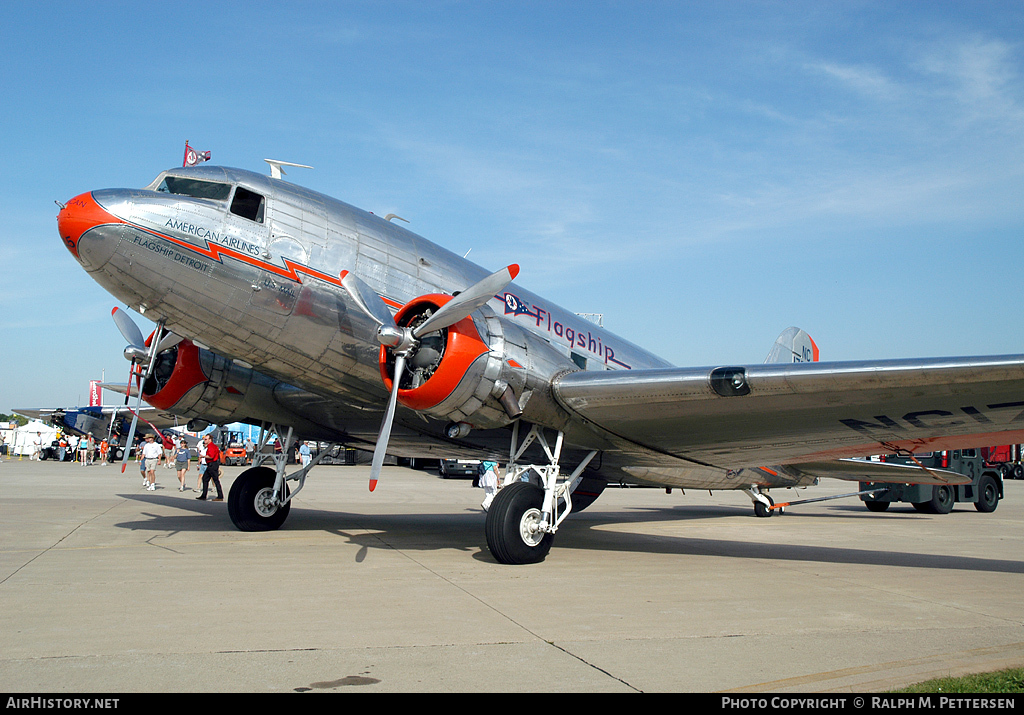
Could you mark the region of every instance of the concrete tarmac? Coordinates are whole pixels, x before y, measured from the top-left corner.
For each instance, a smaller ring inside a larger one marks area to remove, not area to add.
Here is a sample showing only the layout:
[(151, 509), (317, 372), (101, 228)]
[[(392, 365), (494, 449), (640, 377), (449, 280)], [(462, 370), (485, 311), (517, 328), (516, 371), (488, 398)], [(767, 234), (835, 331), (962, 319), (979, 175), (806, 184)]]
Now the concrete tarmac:
[[(743, 493), (613, 489), (564, 524), (545, 563), (513, 567), (496, 564), (485, 546), (481, 491), (466, 480), (441, 480), (436, 473), (389, 467), (375, 493), (367, 492), (368, 467), (315, 467), (282, 529), (269, 533), (238, 533), (228, 519), (226, 503), (197, 501), (193, 492), (178, 492), (174, 471), (159, 468), (157, 492), (144, 491), (135, 462), (123, 476), (118, 467), (0, 459), (0, 691), (21, 693), (248, 692), (869, 692), (934, 678), (1024, 665), (1024, 482), (1007, 481), (1005, 499), (993, 514), (980, 514), (968, 503), (943, 516), (922, 515), (905, 504), (874, 515), (855, 498), (793, 507), (781, 516), (758, 520)], [(831, 481), (809, 490), (772, 492), (777, 501), (853, 492), (855, 484)], [(225, 490), (242, 468), (225, 468)]]

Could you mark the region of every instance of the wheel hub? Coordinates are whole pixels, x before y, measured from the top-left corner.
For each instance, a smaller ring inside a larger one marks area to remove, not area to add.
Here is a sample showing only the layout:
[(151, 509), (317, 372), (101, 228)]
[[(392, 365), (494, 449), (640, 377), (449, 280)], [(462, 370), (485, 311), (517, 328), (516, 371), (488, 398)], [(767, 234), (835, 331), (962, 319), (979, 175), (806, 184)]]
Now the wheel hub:
[(541, 527), (542, 516), (540, 510), (536, 508), (530, 508), (523, 515), (520, 522), (520, 536), (527, 545), (534, 547), (541, 543), (545, 534)]
[(267, 487), (260, 490), (256, 495), (254, 501), (255, 511), (262, 517), (269, 517), (274, 515), (280, 506), (274, 498), (274, 489), (271, 487)]

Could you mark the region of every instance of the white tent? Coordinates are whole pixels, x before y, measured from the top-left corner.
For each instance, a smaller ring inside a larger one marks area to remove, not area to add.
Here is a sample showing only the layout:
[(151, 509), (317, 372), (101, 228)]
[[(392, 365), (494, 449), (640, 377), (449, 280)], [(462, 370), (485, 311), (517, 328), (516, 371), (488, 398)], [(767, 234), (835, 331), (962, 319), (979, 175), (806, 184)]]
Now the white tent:
[(34, 420), (23, 426), (16, 429), (13, 434), (14, 438), (10, 453), (14, 455), (20, 455), (31, 456), (33, 448), (33, 444), (38, 437), (43, 447), (49, 446), (56, 437), (57, 429), (40, 421)]

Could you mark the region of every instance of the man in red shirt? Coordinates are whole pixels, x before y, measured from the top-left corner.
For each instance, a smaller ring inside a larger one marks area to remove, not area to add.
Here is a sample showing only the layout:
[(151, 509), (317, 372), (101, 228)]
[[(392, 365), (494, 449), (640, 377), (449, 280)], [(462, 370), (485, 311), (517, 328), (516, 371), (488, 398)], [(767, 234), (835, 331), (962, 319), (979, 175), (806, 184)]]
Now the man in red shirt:
[(212, 499), (212, 501), (223, 501), (223, 493), (219, 475), (221, 458), (221, 454), (219, 449), (208, 433), (203, 438), (203, 442), (206, 448), (206, 461), (207, 467), (202, 478), (202, 494), (196, 499), (201, 500), (206, 500), (210, 480), (213, 480), (217, 490), (217, 497)]

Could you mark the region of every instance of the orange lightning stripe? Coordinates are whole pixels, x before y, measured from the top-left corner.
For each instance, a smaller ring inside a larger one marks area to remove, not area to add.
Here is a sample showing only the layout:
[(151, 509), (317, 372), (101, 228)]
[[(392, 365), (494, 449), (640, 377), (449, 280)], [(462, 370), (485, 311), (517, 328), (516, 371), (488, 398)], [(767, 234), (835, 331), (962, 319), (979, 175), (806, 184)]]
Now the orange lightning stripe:
[[(219, 263), (223, 264), (223, 257), (231, 258), (269, 272), (277, 276), (302, 284), (301, 274), (308, 276), (339, 287), (343, 287), (340, 276), (331, 275), (295, 262), (286, 257), (283, 258), (284, 268), (255, 258), (248, 254), (204, 239), (205, 249), (189, 242), (136, 224), (128, 224), (142, 231), (154, 236), (168, 241), (182, 248), (199, 254)], [(383, 300), (392, 307), (399, 308), (403, 304), (384, 297)]]

